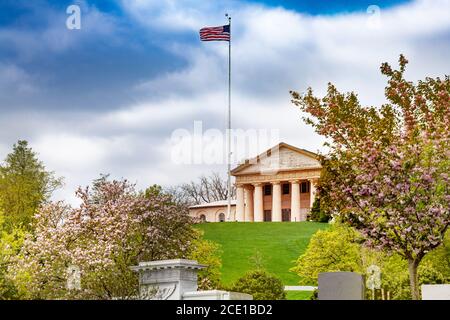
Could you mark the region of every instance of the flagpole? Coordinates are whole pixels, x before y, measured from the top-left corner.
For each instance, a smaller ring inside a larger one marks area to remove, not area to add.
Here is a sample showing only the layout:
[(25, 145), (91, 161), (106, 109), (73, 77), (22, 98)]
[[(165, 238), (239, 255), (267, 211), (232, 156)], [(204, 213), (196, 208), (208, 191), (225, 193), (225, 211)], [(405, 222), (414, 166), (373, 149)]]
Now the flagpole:
[(231, 217), (231, 18), (228, 13), (224, 15), (228, 18), (230, 36), (228, 50), (228, 128), (227, 132), (228, 148), (227, 150), (228, 154), (228, 168), (227, 172), (228, 176), (227, 185), (228, 193), (227, 216), (227, 220), (230, 221)]

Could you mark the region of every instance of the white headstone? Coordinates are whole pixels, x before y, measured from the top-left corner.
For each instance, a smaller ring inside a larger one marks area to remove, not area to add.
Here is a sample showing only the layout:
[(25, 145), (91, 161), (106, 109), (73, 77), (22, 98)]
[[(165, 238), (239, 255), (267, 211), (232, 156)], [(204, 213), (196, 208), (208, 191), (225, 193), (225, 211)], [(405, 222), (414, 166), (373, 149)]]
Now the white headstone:
[(450, 284), (437, 284), (435, 285), (422, 285), (421, 290), (422, 288), (422, 300), (450, 300)]

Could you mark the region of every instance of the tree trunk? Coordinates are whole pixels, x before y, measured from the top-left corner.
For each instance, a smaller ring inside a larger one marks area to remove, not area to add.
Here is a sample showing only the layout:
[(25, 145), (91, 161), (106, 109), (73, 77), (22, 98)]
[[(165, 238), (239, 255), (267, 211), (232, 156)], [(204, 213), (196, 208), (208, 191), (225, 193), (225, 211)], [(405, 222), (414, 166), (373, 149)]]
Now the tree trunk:
[(418, 284), (418, 266), (420, 261), (419, 261), (415, 259), (408, 259), (409, 270), (410, 286), (413, 301), (414, 300), (419, 300), (420, 296)]

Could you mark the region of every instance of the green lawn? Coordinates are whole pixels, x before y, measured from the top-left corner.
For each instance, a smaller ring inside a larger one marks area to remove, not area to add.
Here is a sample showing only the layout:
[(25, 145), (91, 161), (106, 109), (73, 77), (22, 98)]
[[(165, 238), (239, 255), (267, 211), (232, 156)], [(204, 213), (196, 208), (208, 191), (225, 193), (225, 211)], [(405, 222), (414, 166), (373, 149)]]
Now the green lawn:
[(204, 237), (209, 240), (219, 243), (223, 252), (222, 257), (222, 280), (225, 284), (229, 284), (237, 279), (241, 276), (248, 270), (252, 269), (252, 265), (249, 258), (255, 255), (257, 251), (260, 253), (264, 266), (268, 271), (277, 275), (282, 280), (285, 285), (297, 285), (299, 280), (297, 275), (288, 270), (294, 265), (294, 261), (304, 252), (311, 236), (319, 229), (324, 229), (328, 227), (327, 223), (305, 222), (284, 222), (246, 223), (228, 222), (226, 223), (208, 223), (198, 224), (196, 227), (204, 231)]
[(287, 300), (310, 300), (310, 299), (313, 294), (313, 292), (311, 291), (287, 291)]

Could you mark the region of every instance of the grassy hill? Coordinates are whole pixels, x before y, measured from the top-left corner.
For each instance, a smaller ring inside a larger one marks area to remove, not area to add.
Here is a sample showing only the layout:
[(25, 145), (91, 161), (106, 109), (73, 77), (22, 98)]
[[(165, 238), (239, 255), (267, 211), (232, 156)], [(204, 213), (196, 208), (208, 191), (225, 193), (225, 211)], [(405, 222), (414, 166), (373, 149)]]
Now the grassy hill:
[(280, 277), (285, 285), (298, 285), (299, 277), (288, 270), (294, 265), (294, 261), (304, 252), (311, 236), (318, 230), (327, 228), (328, 224), (311, 222), (296, 222), (290, 223), (286, 222), (244, 223), (231, 222), (229, 223), (210, 223), (198, 224), (197, 228), (204, 231), (204, 237), (209, 240), (219, 243), (223, 252), (222, 257), (223, 266), (222, 269), (222, 281), (226, 284), (233, 282), (241, 276), (248, 270), (252, 269), (252, 264), (249, 258), (253, 257), (257, 251), (262, 259), (263, 265), (270, 272), (275, 274)]

